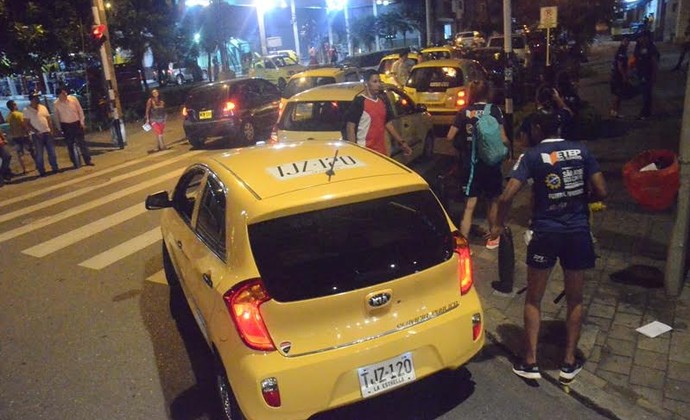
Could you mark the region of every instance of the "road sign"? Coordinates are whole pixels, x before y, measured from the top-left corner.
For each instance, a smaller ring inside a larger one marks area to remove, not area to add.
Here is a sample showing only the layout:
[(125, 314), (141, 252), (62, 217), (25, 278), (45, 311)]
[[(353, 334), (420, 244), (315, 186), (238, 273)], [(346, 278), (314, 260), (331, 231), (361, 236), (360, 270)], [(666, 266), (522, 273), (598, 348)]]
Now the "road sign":
[(551, 7), (541, 7), (540, 12), (540, 28), (557, 28), (557, 9), (556, 5)]

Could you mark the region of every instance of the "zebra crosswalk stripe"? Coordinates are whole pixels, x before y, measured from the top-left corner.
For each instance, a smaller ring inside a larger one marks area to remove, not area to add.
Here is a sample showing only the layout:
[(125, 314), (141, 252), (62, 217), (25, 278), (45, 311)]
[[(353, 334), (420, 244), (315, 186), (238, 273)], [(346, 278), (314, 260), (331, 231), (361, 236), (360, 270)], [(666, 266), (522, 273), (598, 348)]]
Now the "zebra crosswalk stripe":
[(165, 273), (163, 269), (160, 270), (147, 278), (146, 277), (146, 281), (167, 285), (167, 279), (165, 275)]
[(106, 267), (155, 243), (162, 239), (160, 228), (159, 226), (147, 232), (131, 239), (112, 248), (93, 257), (80, 263), (79, 266), (99, 270)]

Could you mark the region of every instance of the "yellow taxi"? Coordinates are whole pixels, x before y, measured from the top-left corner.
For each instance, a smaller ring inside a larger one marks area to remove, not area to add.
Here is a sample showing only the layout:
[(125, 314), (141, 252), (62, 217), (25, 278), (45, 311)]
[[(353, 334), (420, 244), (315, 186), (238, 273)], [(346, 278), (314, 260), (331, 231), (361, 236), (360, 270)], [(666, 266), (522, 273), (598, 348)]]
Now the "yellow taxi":
[(417, 103), (425, 106), (432, 116), (434, 125), (446, 126), (451, 124), (456, 113), (468, 105), (468, 85), (471, 80), (488, 80), (487, 72), (478, 61), (467, 59), (443, 59), (441, 60), (423, 61), (412, 68), (409, 78), (404, 88), (405, 92)]
[(448, 46), (441, 46), (424, 48), (420, 52), (422, 59), (421, 61), (437, 60), (442, 59), (448, 59), (463, 58), (463, 50), (459, 48), (447, 45)]
[[(380, 60), (378, 68), (378, 73), (380, 74), (380, 78), (383, 83), (391, 84), (396, 85), (395, 75), (391, 73), (392, 69), (393, 63), (399, 59), (400, 55), (396, 53), (394, 54), (390, 54), (385, 56)], [(419, 60), (419, 54), (415, 52), (408, 52), (408, 60), (412, 61), (415, 64), (417, 64)]]
[(284, 89), (288, 81), (291, 76), (306, 69), (306, 67), (301, 65), (286, 54), (275, 54), (255, 58), (252, 63), (249, 72), (249, 77), (257, 77), (266, 79), (278, 86), (279, 89)]
[(309, 69), (291, 76), (281, 94), (281, 110), (283, 109), (287, 100), (296, 94), (317, 86), (352, 81), (362, 81), (362, 75), (360, 69), (356, 67), (337, 67), (330, 66), (324, 67), (309, 68)]
[(304, 418), (382, 394), (442, 370), (459, 368), (479, 352), (484, 342), (482, 307), (473, 283), (472, 263), (468, 246), (425, 181), (409, 168), (359, 145), (338, 141), (309, 141), (296, 143), (258, 146), (205, 155), (184, 171), (174, 191), (151, 194), (145, 202), (148, 209), (162, 209), (163, 260), (170, 287), (180, 287), (214, 356), (219, 394), (224, 418), (275, 419)]
[[(274, 142), (281, 142), (311, 140), (334, 140), (344, 138), (344, 122), (345, 112), (356, 96), (364, 91), (365, 85), (359, 81), (320, 86), (300, 93), (289, 99), (281, 112), (270, 140)], [(412, 155), (406, 156), (396, 142), (390, 140), (390, 135), (386, 131), (386, 145), (392, 158), (406, 164), (422, 156), (429, 157), (433, 154), (434, 146), (433, 124), (430, 116), (424, 107), (417, 106), (411, 98), (401, 89), (391, 85), (384, 85), (383, 92), (390, 107), (394, 127), (406, 141), (412, 150)]]

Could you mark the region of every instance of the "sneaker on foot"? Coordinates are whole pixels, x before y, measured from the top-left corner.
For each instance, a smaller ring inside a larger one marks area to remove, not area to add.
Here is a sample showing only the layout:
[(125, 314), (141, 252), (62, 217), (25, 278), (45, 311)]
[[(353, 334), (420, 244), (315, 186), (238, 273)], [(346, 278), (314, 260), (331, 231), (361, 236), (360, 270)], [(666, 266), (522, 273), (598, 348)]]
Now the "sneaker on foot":
[(581, 371), (583, 367), (584, 361), (577, 358), (574, 363), (570, 364), (565, 363), (561, 366), (560, 375), (559, 374), (560, 380), (567, 380), (567, 381), (571, 380)]
[(523, 378), (530, 379), (541, 379), (540, 371), (538, 366), (539, 365), (535, 364), (518, 363), (513, 365), (512, 370), (515, 374)]
[(494, 249), (498, 248), (500, 243), (500, 237), (497, 238), (493, 240), (487, 240), (486, 244), (486, 248), (491, 250)]

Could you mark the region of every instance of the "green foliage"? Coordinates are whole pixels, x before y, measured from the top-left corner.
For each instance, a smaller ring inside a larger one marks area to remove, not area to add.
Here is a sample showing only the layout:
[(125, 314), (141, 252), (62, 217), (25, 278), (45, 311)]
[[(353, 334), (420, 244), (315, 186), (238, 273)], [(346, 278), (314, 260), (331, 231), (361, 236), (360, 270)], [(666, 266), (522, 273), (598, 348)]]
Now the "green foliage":
[(355, 47), (359, 46), (363, 46), (370, 51), (375, 43), (376, 38), (375, 33), (370, 29), (375, 27), (376, 23), (376, 18), (372, 15), (368, 15), (360, 18), (356, 19), (351, 22), (351, 34), (353, 43)]

